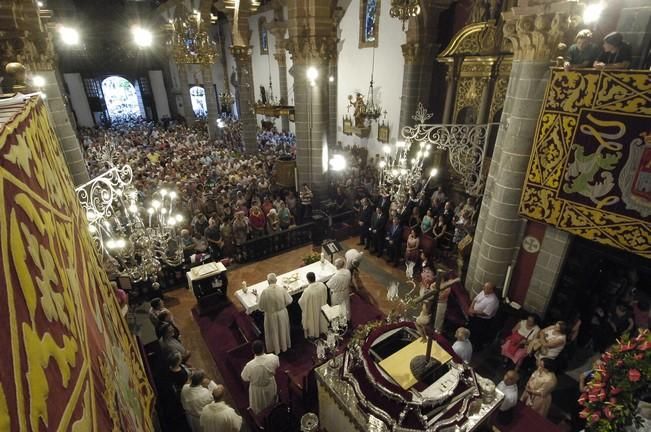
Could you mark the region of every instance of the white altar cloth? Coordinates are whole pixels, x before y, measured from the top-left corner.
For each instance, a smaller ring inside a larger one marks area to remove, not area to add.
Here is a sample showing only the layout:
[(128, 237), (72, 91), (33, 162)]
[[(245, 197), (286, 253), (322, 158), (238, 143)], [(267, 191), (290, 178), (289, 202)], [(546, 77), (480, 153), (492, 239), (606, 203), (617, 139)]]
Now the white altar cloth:
[[(335, 266), (327, 261), (322, 262), (319, 261), (300, 268), (277, 276), (277, 284), (281, 286), (287, 286), (289, 295), (294, 295), (303, 292), (308, 284), (306, 276), (308, 272), (314, 272), (317, 281), (326, 282), (336, 271)], [(258, 299), (262, 291), (267, 288), (268, 284), (266, 280), (247, 287), (246, 294), (240, 289), (235, 292), (236, 297), (245, 309), (247, 314), (250, 314), (258, 309)], [(253, 293), (257, 290), (257, 295)]]

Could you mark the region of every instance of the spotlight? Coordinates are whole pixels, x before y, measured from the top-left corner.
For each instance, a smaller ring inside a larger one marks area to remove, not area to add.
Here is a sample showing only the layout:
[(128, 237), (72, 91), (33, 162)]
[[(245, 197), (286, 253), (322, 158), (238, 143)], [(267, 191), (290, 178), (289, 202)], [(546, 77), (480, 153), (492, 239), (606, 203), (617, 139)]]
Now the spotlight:
[(153, 37), (152, 32), (148, 30), (141, 27), (135, 26), (131, 30), (134, 42), (137, 46), (142, 48), (152, 46)]
[(80, 40), (79, 32), (75, 29), (70, 27), (60, 26), (58, 30), (61, 40), (65, 45), (78, 45)]
[(329, 82), (334, 82), (334, 76), (329, 76)]
[(330, 160), (330, 166), (333, 171), (342, 171), (346, 168), (347, 164), (347, 162), (343, 155), (337, 154), (335, 154)]
[(386, 162), (384, 161), (380, 161), (379, 166), (379, 167), (383, 169), (384, 168), (386, 167)]
[(312, 81), (313, 83), (318, 77), (318, 70), (314, 67), (313, 66), (308, 68), (306, 73), (308, 80)]
[(604, 8), (604, 3), (596, 3), (587, 6), (584, 10), (583, 17), (583, 22), (586, 24), (590, 24), (595, 22), (599, 19), (602, 12)]
[(438, 172), (438, 169), (436, 168), (432, 168), (432, 170), (430, 172), (430, 177), (434, 177), (437, 176)]
[(385, 144), (383, 147), (383, 151), (385, 154), (389, 154), (391, 152), (391, 148), (390, 146)]
[(37, 1), (37, 4), (39, 8), (43, 8), (44, 7), (44, 3), (41, 1)]

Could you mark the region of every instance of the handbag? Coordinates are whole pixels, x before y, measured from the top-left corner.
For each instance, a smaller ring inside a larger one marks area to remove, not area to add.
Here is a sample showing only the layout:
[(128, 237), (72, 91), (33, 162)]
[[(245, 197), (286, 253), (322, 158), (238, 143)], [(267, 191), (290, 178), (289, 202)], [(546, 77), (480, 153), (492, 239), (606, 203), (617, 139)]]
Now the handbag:
[(520, 349), (519, 344), (526, 338), (516, 331), (507, 338), (506, 343), (508, 344), (505, 350), (509, 355), (514, 356), (516, 352)]

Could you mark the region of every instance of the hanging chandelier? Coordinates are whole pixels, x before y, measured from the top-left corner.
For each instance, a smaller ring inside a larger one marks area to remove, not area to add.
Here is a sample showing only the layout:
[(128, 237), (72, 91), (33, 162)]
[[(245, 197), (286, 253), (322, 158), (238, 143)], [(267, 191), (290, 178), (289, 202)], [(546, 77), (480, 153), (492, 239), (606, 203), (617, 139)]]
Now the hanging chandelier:
[(183, 249), (177, 238), (177, 226), (184, 220), (183, 216), (175, 211), (175, 204), (178, 198), (178, 192), (161, 189), (153, 194), (146, 209), (138, 201), (139, 193), (132, 184), (132, 168), (128, 165), (119, 166), (111, 166), (107, 171), (75, 189), (77, 196), (86, 214), (89, 225), (88, 228), (96, 250), (103, 258), (107, 272), (115, 272), (122, 276), (129, 277), (133, 283), (149, 280), (156, 283), (163, 264), (174, 267), (182, 264), (184, 260)]
[(235, 100), (233, 96), (230, 92), (221, 92), (223, 93), (219, 93), (219, 99), (222, 106), (223, 107), (229, 107), (228, 111), (232, 106)]
[(414, 17), (420, 14), (421, 9), (420, 6), (420, 0), (392, 0), (390, 10), (390, 17), (399, 19), (402, 23), (402, 28), (404, 31), (406, 22), (410, 17)]
[(352, 95), (348, 95), (349, 107), (355, 107), (355, 126), (359, 128), (363, 126), (362, 123), (365, 123), (365, 120), (372, 121), (377, 121), (382, 114), (383, 111), (381, 105), (376, 101), (374, 91), (374, 70), (375, 48), (373, 48), (372, 66), (368, 92), (367, 91), (366, 101), (363, 101), (363, 97), (358, 92), (356, 98)]
[(376, 121), (382, 114), (382, 109), (380, 105), (375, 101), (374, 92), (374, 70), (375, 52), (375, 48), (373, 48), (372, 61), (372, 67), (366, 106), (366, 112), (365, 114), (366, 118), (372, 121)]
[(177, 64), (213, 64), (218, 54), (217, 44), (213, 40), (211, 36), (202, 28), (201, 12), (196, 11), (184, 17), (178, 17), (170, 21), (173, 33), (171, 42), (172, 54)]
[(426, 184), (422, 185), (424, 165), (426, 159), (428, 159), (431, 153), (432, 145), (424, 142), (419, 142), (417, 147), (413, 148), (414, 144), (411, 140), (399, 141), (393, 146), (386, 144), (383, 147), (383, 157), (379, 160), (380, 176), (380, 185), (382, 190), (386, 193), (391, 195), (396, 202), (401, 203), (405, 203), (410, 196), (410, 192), (417, 193), (423, 193), (432, 177), (435, 177), (438, 173), (438, 168), (431, 168)]

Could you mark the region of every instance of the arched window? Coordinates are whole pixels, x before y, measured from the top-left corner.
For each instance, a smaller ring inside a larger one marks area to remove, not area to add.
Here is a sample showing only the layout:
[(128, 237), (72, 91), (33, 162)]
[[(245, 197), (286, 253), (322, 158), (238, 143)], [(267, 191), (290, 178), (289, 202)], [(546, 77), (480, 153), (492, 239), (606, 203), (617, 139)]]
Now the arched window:
[(374, 47), (378, 47), (378, 40), (380, 5), (380, 0), (360, 0), (360, 41), (359, 48)]
[(192, 108), (195, 114), (195, 116), (200, 118), (207, 116), (207, 110), (205, 92), (204, 88), (200, 86), (194, 86), (190, 88)]
[(261, 17), (258, 21), (258, 28), (260, 48), (260, 55), (268, 55), (268, 33), (266, 25), (266, 17)]
[(109, 115), (112, 120), (124, 120), (145, 114), (141, 113), (135, 88), (127, 79), (119, 76), (110, 76), (102, 81), (102, 90)]

